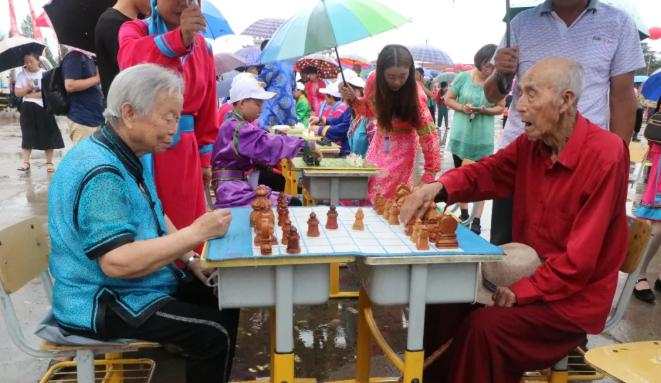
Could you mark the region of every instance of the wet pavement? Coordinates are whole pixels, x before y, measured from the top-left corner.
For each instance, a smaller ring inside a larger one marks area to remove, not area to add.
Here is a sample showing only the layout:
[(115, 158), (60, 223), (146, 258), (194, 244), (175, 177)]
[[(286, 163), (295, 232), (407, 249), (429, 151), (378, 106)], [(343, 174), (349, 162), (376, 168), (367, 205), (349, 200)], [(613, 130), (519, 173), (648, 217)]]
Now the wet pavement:
[[(294, 328), (296, 361), (296, 376), (326, 381), (353, 378), (354, 366), (357, 301), (352, 299), (331, 300), (323, 305), (300, 307), (295, 308)], [(0, 112), (0, 229), (31, 216), (46, 217), (48, 184), (50, 175), (46, 170), (44, 152), (34, 152), (31, 172), (23, 173), (15, 170), (20, 164), (20, 131), (15, 117)], [(242, 310), (237, 351), (232, 376), (233, 380), (267, 379), (269, 375), (269, 334), (271, 313), (269, 309)], [(661, 297), (658, 305), (649, 305), (633, 299), (623, 320), (612, 330), (602, 335), (590, 337), (589, 347), (617, 342), (626, 342), (655, 339), (661, 339)], [(46, 369), (47, 361), (35, 359), (21, 352), (10, 340), (4, 320), (0, 320), (0, 383), (36, 382)], [(40, 341), (31, 333), (49, 308), (39, 281), (34, 281), (12, 296), (20, 323), (28, 339), (35, 345)], [(407, 315), (405, 306), (375, 307), (375, 318), (386, 338), (401, 356), (405, 348)], [(155, 382), (179, 383), (184, 382), (182, 361), (162, 349), (140, 353), (157, 360)], [(398, 376), (396, 369), (390, 365), (377, 347), (373, 345), (372, 376)], [(356, 282), (347, 269), (342, 269), (342, 289), (356, 289)], [(483, 236), (489, 238), (490, 204), (487, 204), (483, 218)], [(443, 169), (449, 168), (453, 162), (447, 151), (444, 155)], [(60, 150), (55, 152), (55, 164), (59, 163), (64, 151)], [(657, 257), (653, 270), (658, 271), (661, 260)], [(60, 120), (60, 125), (64, 134), (66, 123)], [(68, 149), (71, 145), (67, 137), (63, 134)]]

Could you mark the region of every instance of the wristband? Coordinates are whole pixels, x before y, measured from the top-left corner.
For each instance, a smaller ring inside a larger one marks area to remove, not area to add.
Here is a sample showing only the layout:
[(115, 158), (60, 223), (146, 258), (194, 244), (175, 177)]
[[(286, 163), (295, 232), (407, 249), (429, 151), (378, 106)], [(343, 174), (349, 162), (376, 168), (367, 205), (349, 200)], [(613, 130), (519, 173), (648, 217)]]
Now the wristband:
[(186, 268), (188, 268), (191, 262), (192, 262), (197, 259), (198, 260), (200, 259), (200, 255), (196, 253), (195, 253), (183, 262)]

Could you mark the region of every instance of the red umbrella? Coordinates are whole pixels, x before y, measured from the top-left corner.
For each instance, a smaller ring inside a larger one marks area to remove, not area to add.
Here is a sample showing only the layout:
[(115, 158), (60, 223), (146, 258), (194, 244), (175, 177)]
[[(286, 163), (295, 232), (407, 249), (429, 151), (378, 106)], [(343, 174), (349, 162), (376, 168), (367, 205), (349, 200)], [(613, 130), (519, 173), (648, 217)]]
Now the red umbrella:
[(312, 55), (306, 56), (298, 60), (296, 63), (295, 69), (300, 72), (305, 68), (311, 66), (317, 68), (318, 77), (324, 79), (335, 79), (340, 71), (338, 64), (332, 58), (317, 54)]
[(650, 28), (649, 29), (649, 37), (652, 41), (653, 40), (661, 39), (661, 27), (652, 27)]

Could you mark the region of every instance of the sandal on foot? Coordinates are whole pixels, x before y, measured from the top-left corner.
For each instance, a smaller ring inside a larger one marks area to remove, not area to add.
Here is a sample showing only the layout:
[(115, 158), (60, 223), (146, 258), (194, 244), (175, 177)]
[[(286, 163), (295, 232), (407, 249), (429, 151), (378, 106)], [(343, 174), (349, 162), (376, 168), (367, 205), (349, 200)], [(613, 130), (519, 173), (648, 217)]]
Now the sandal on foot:
[(26, 172), (30, 170), (30, 166), (31, 167), (29, 162), (23, 162), (23, 164), (22, 166), (17, 168), (16, 170)]
[[(655, 295), (651, 289), (650, 287), (643, 289), (637, 289), (634, 285), (633, 295), (638, 299), (646, 303), (650, 304), (654, 304), (655, 302)], [(641, 278), (635, 283), (637, 284), (642, 281), (648, 282), (646, 278)]]
[(51, 173), (55, 172), (55, 167), (53, 163), (52, 162), (48, 162), (46, 163), (47, 167), (47, 172)]

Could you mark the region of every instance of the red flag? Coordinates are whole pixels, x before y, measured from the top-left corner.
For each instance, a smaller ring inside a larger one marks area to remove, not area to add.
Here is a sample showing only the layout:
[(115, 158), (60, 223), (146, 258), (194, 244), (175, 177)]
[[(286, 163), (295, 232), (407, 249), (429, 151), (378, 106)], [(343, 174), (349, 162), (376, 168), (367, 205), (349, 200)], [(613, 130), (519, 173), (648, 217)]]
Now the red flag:
[(46, 13), (46, 12), (41, 11), (43, 12), (35, 19), (35, 24), (37, 27), (48, 28), (53, 28), (51, 23)]
[(9, 37), (18, 36), (18, 31), (15, 12), (14, 7), (13, 0), (8, 0), (10, 17), (10, 26)]

